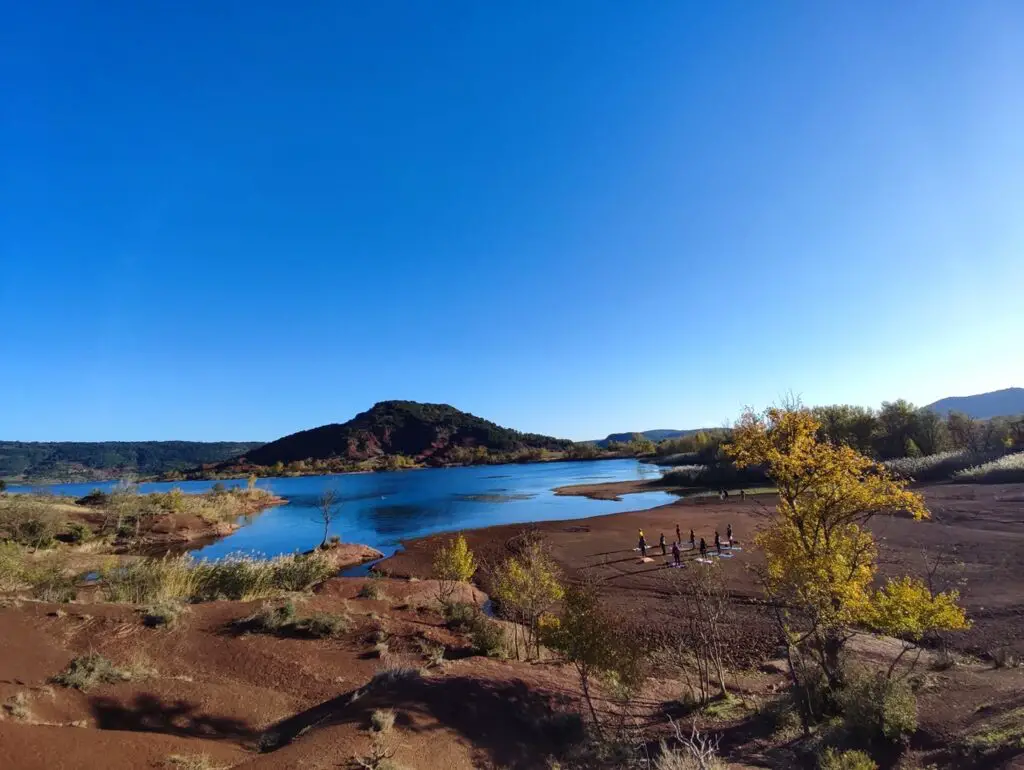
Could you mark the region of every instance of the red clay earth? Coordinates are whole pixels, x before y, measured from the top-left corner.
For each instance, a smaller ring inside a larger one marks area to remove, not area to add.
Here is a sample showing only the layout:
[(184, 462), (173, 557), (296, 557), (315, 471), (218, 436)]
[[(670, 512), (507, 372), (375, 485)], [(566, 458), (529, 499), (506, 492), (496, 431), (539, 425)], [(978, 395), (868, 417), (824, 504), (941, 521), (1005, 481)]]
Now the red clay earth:
[[(672, 578), (700, 566), (692, 563), (696, 554), (684, 550), (685, 570), (665, 569), (672, 555), (662, 556), (656, 543), (663, 532), (671, 550), (677, 523), (687, 541), (690, 528), (712, 548), (716, 529), (724, 540), (728, 524), (745, 550), (723, 564), (739, 618), (735, 628), (734, 650), (773, 655), (776, 648), (770, 624), (761, 604), (762, 593), (752, 568), (761, 563), (756, 550), (750, 549), (752, 538), (775, 497), (766, 495), (739, 500), (735, 492), (724, 502), (716, 496), (685, 499), (652, 509), (576, 520), (502, 526), (466, 531), (467, 542), (485, 561), (496, 562), (507, 553), (506, 543), (527, 528), (542, 533), (554, 559), (569, 574), (588, 569), (601, 578), (605, 597), (624, 612), (652, 628), (673, 625)], [(871, 525), (878, 543), (881, 575), (925, 574), (926, 560), (941, 553), (962, 564), (941, 569), (937, 577), (952, 582), (966, 581), (960, 587), (962, 600), (975, 624), (970, 631), (949, 636), (954, 647), (976, 655), (987, 655), (1005, 645), (1024, 656), (1024, 485), (935, 484), (920, 487), (933, 518), (918, 522), (904, 516), (877, 517)], [(377, 567), (388, 574), (429, 576), (432, 551), (448, 536), (440, 535), (407, 542), (406, 548)], [(608, 497), (652, 488), (642, 481), (561, 488), (560, 493)], [(642, 564), (636, 551), (638, 529), (643, 529), (654, 561)]]

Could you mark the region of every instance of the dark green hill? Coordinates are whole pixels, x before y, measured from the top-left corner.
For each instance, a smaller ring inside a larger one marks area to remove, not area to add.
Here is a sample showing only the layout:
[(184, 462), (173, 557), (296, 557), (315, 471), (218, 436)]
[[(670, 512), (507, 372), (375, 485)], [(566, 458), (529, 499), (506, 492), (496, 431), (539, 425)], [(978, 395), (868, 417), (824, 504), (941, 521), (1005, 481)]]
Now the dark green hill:
[(170, 441), (116, 442), (36, 442), (0, 441), (0, 477), (12, 481), (36, 482), (49, 481), (88, 481), (121, 478), (127, 475), (151, 476), (210, 463), (218, 463), (251, 450), (261, 445), (257, 442), (204, 442)]
[(247, 453), (245, 460), (254, 465), (264, 466), (308, 460), (338, 459), (356, 461), (398, 455), (433, 463), (442, 463), (457, 449), (482, 447), (493, 453), (507, 453), (525, 449), (567, 450), (574, 442), (535, 434), (527, 434), (503, 427), (445, 404), (427, 404), (410, 401), (383, 401), (345, 423), (325, 425), (286, 436)]

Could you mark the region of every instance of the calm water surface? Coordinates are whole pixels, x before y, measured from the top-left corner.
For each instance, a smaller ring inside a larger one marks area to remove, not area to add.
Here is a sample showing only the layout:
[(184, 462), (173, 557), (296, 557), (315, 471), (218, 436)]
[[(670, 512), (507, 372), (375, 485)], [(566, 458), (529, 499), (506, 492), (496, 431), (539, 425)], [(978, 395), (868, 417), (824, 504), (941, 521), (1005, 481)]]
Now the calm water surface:
[[(220, 558), (230, 553), (243, 552), (270, 556), (309, 549), (320, 543), (324, 529), (316, 507), (318, 496), (327, 487), (336, 489), (343, 502), (329, 532), (345, 541), (370, 545), (389, 555), (396, 551), (400, 541), (439, 532), (503, 524), (578, 518), (652, 507), (677, 499), (665, 491), (627, 495), (622, 502), (593, 500), (575, 496), (554, 496), (552, 489), (563, 485), (655, 478), (661, 474), (658, 468), (629, 459), (586, 462), (562, 462), (520, 465), (481, 466), (360, 474), (259, 479), (258, 487), (271, 490), (288, 502), (249, 518), (245, 526), (229, 536), (195, 551), (200, 558)], [(165, 491), (177, 486), (190, 493), (208, 490), (215, 481), (141, 483), (141, 492)], [(115, 483), (51, 485), (48, 489), (58, 494), (81, 496), (96, 488), (111, 489)], [(226, 480), (225, 486), (244, 486), (244, 480)]]

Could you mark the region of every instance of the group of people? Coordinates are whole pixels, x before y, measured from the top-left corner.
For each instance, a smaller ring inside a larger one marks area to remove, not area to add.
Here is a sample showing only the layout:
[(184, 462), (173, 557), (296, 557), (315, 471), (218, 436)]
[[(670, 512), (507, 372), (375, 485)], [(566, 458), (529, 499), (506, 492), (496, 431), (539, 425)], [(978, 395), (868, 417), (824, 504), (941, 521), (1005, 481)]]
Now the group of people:
[[(675, 565), (681, 564), (681, 550), (680, 546), (683, 541), (680, 527), (676, 523), (676, 538), (672, 544), (671, 551)], [(643, 558), (647, 558), (647, 543), (643, 530), (639, 528), (639, 548)], [(707, 558), (708, 548), (705, 538), (701, 537), (699, 541), (699, 551), (701, 558)], [(714, 546), (717, 553), (721, 554), (722, 548), (722, 542), (719, 532), (715, 529), (714, 540)], [(668, 550), (665, 535), (661, 532), (659, 540), (659, 546), (663, 555), (667, 556)], [(731, 548), (733, 544), (733, 527), (728, 523), (726, 533), (727, 547)], [(689, 530), (689, 544), (690, 550), (698, 549), (694, 529)]]

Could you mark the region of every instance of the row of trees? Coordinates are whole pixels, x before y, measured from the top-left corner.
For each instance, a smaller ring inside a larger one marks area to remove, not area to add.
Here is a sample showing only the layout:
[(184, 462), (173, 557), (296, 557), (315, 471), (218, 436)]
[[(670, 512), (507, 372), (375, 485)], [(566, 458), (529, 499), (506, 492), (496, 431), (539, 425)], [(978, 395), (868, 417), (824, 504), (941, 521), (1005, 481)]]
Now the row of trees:
[[(918, 408), (904, 400), (885, 402), (879, 410), (849, 405), (820, 406), (807, 410), (817, 423), (816, 439), (847, 446), (868, 457), (879, 460), (930, 455), (951, 450), (961, 450), (975, 454), (996, 453), (1024, 447), (1024, 417), (1002, 417), (980, 420), (955, 411), (944, 417), (926, 408)], [(704, 431), (659, 443), (655, 452), (660, 456), (678, 455), (685, 464), (715, 465), (728, 462), (730, 458), (724, 447), (733, 439), (734, 431), (731, 427)]]

